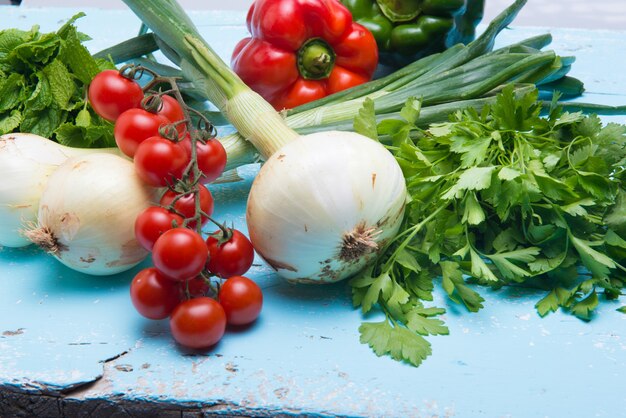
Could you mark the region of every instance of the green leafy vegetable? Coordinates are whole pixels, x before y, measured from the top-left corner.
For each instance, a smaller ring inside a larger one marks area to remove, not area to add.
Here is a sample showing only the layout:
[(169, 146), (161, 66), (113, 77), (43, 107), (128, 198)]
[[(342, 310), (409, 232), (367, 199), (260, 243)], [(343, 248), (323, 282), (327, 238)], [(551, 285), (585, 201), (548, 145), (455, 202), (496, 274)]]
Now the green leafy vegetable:
[(33, 133), (56, 140), (62, 144), (78, 147), (99, 147), (114, 146), (113, 125), (97, 116), (90, 108), (85, 101), (87, 85), (96, 74), (104, 69), (115, 68), (111, 62), (93, 58), (82, 42), (88, 38), (77, 31), (74, 22), (84, 14), (77, 14), (55, 33), (41, 34), (37, 25), (29, 31), (10, 29), (0, 31), (0, 135), (16, 131)]
[[(474, 312), (482, 308), (484, 300), (475, 284), (497, 288), (508, 285), (526, 285), (544, 289), (547, 293), (535, 306), (540, 317), (561, 309), (585, 321), (590, 320), (601, 301), (621, 298), (626, 281), (626, 191), (623, 186), (626, 158), (626, 126), (611, 124), (603, 126), (598, 116), (564, 112), (554, 99), (547, 115), (542, 117), (537, 89), (521, 95), (508, 85), (492, 103), (479, 111), (473, 108), (455, 111), (447, 122), (420, 129), (417, 122), (420, 108), (415, 99), (410, 99), (400, 113), (404, 119), (382, 120), (377, 125), (379, 138), (393, 152), (403, 169), (411, 197), (399, 235), (368, 270), (352, 280), (353, 302), (365, 312), (379, 309), (387, 316), (385, 322), (364, 324), (360, 329), (362, 342), (369, 344), (378, 355), (386, 354), (417, 366), (430, 352), (430, 347), (422, 342), (423, 336), (447, 334), (447, 329), (441, 320), (431, 317), (443, 313), (443, 309), (424, 307), (423, 302), (433, 300), (431, 292), (438, 281), (451, 300)], [(370, 111), (362, 111), (357, 119), (360, 126), (369, 126)]]

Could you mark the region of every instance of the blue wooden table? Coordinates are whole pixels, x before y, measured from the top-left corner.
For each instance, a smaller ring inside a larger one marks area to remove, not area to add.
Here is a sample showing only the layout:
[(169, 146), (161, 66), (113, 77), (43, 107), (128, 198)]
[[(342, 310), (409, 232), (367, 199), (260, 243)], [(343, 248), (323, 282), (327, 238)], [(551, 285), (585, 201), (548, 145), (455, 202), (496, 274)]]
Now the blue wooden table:
[[(348, 286), (344, 283), (320, 287), (289, 285), (273, 274), (259, 258), (249, 275), (262, 286), (266, 302), (260, 319), (249, 329), (230, 333), (208, 353), (183, 351), (170, 337), (167, 321), (150, 321), (138, 316), (130, 302), (128, 290), (132, 276), (149, 262), (114, 277), (91, 277), (74, 272), (32, 247), (21, 249), (0, 248), (0, 416), (168, 416), (229, 415), (258, 416), (516, 417), (626, 417), (626, 316), (615, 311), (619, 304), (603, 303), (596, 317), (589, 324), (559, 312), (542, 319), (535, 313), (534, 304), (542, 295), (531, 290), (480, 291), (486, 298), (485, 309), (473, 315), (436, 293), (435, 304), (445, 307), (450, 336), (430, 338), (434, 353), (418, 369), (376, 356), (367, 346), (359, 344), (357, 328), (364, 318), (352, 308)], [(626, 104), (625, 32), (565, 30), (552, 30), (555, 40), (552, 47), (561, 54), (578, 56), (571, 74), (585, 81), (588, 91), (580, 100), (609, 104)], [(140, 23), (130, 11), (84, 9), (87, 15), (76, 24), (93, 38), (87, 45), (94, 52), (134, 35)], [(234, 45), (245, 33), (243, 12), (194, 12), (191, 16), (220, 55), (228, 58)], [(245, 230), (244, 204), (256, 166), (241, 168), (242, 183), (211, 186), (216, 202), (216, 217)], [(0, 6), (0, 28), (41, 26), (42, 31), (53, 31), (79, 10), (23, 8)], [(549, 30), (538, 28), (518, 28), (503, 32), (497, 43), (504, 44)], [(626, 117), (608, 117), (603, 120), (626, 123)]]

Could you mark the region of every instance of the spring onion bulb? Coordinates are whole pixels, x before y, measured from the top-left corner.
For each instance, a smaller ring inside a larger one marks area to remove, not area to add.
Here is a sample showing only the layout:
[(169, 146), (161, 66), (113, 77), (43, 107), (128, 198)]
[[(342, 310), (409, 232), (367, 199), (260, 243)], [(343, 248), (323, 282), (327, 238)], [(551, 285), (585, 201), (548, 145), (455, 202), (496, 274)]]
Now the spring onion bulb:
[(247, 205), (247, 219), (250, 236), (257, 252), (283, 277), (291, 281), (321, 283), (337, 281), (356, 273), (369, 263), (385, 243), (397, 233), (403, 216), (406, 194), (404, 177), (395, 159), (381, 144), (354, 133), (331, 131), (301, 136), (282, 147), (268, 159), (253, 182)]
[[(25, 226), (36, 221), (39, 204), (39, 199), (47, 183), (49, 176), (64, 162), (71, 157), (93, 153), (94, 149), (82, 149), (66, 147), (37, 135), (25, 133), (16, 133), (0, 136), (0, 190), (0, 245), (10, 247), (21, 247), (31, 244), (30, 240), (21, 233)], [(99, 150), (98, 151), (116, 153), (116, 149)]]
[(134, 225), (137, 215), (155, 201), (158, 189), (149, 188), (137, 175), (133, 163), (126, 159), (116, 155), (101, 153), (93, 153), (89, 155), (70, 158), (58, 167), (50, 176), (39, 201), (37, 225), (24, 233), (33, 242), (52, 255), (69, 268), (92, 275), (109, 275), (128, 270), (143, 260), (148, 254), (134, 238)]

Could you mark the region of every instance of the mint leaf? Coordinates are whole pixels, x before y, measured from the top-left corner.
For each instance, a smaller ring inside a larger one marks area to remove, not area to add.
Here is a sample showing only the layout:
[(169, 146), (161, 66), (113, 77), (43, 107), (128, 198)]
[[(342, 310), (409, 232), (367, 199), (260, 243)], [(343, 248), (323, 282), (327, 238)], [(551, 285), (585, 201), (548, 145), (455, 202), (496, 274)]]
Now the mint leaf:
[(61, 110), (53, 106), (52, 106), (39, 110), (26, 110), (20, 128), (22, 132), (28, 132), (47, 138), (51, 138), (54, 132), (63, 121), (65, 116)]
[(34, 112), (42, 110), (53, 104), (53, 97), (50, 89), (50, 85), (48, 79), (43, 72), (36, 73), (38, 81), (33, 92), (26, 100), (24, 104), (28, 112)]
[(19, 126), (22, 121), (22, 113), (18, 110), (14, 110), (9, 113), (0, 114), (0, 136), (14, 131)]
[(392, 326), (386, 321), (375, 323), (364, 323), (359, 327), (360, 337), (360, 342), (369, 345), (377, 356), (389, 355), (394, 359), (400, 361), (405, 361), (415, 366), (419, 366), (432, 352), (430, 344), (421, 336), (403, 327), (397, 326)]
[(85, 85), (89, 84), (93, 78), (100, 72), (99, 66), (86, 48), (82, 45), (75, 27), (69, 26), (65, 35), (65, 40), (61, 45), (59, 57), (65, 66), (70, 69), (75, 76)]
[(0, 78), (0, 112), (18, 108), (24, 100), (28, 97), (29, 93), (26, 86), (26, 79), (22, 74), (12, 73), (6, 78)]
[(9, 54), (15, 50), (16, 48), (33, 40), (38, 32), (39, 28), (36, 26), (29, 31), (25, 31), (17, 29), (7, 29), (0, 31), (0, 62), (4, 62)]
[(76, 90), (75, 84), (71, 75), (63, 63), (59, 60), (55, 59), (42, 70), (49, 84), (51, 94), (58, 108), (65, 110), (71, 110), (70, 101)]
[(48, 64), (58, 52), (61, 42), (57, 35), (53, 33), (48, 33), (40, 36), (36, 39), (18, 46), (8, 55), (18, 59), (29, 67), (35, 68), (37, 64)]

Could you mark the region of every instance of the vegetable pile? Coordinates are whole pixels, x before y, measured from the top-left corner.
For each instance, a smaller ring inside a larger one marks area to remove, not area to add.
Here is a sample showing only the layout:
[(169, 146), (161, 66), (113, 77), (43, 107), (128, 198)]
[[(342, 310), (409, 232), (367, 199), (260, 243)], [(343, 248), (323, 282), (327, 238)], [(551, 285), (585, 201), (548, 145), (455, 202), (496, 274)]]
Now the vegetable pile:
[[(248, 218), (253, 244), (278, 274), (292, 280), (318, 282), (329, 273), (335, 280), (355, 274), (353, 269), (341, 276), (335, 263), (324, 273), (325, 259), (316, 259), (321, 241), (339, 251), (341, 231), (359, 231), (352, 241), (377, 259), (352, 280), (354, 304), (367, 313), (375, 306), (386, 314), (386, 321), (361, 326), (361, 339), (376, 351), (418, 366), (430, 352), (430, 345), (422, 336), (449, 332), (438, 316), (445, 310), (427, 306), (437, 276), (450, 297), (476, 312), (484, 301), (468, 282), (499, 287), (506, 285), (543, 285), (550, 291), (537, 307), (542, 315), (561, 307), (584, 319), (589, 319), (601, 291), (606, 299), (616, 299), (622, 294), (622, 240), (617, 223), (622, 197), (620, 178), (623, 155), (623, 129), (615, 124), (601, 129), (598, 117), (562, 112), (555, 99), (548, 107), (549, 117), (539, 116), (546, 104), (539, 100), (538, 88), (576, 96), (582, 92), (582, 82), (566, 76), (574, 59), (540, 51), (551, 39), (543, 35), (490, 52), (496, 34), (510, 22), (526, 1), (518, 0), (493, 21), (478, 39), (466, 46), (459, 45), (417, 61), (389, 76), (287, 111), (287, 126), (302, 128), (300, 132), (340, 129), (353, 130), (382, 141), (402, 166), (410, 199), (396, 239), (370, 240), (397, 225), (377, 229), (375, 223), (335, 222), (344, 213), (357, 222), (352, 197), (362, 189), (341, 183), (341, 178), (357, 178), (354, 166), (369, 167), (370, 159), (341, 167), (343, 175), (333, 182), (325, 175), (333, 170), (318, 153), (320, 146), (308, 145), (286, 128), (264, 102), (234, 77), (200, 36), (179, 6), (174, 1), (162, 1), (157, 5), (141, 0), (124, 0), (167, 47), (184, 72), (268, 161), (254, 182), (248, 206)], [(268, 204), (279, 190), (295, 191), (314, 196), (331, 196), (329, 205), (302, 205), (285, 198), (285, 205)], [(299, 246), (290, 240), (300, 230), (309, 231), (310, 212), (318, 213), (328, 229), (308, 235), (306, 242)], [(285, 173), (276, 169), (282, 157), (290, 161), (299, 150), (306, 163), (292, 164), (288, 184), (281, 189)], [(298, 248), (314, 249), (308, 257), (322, 271), (312, 274)], [(332, 133), (337, 139), (324, 155), (336, 154), (342, 134)], [(266, 220), (271, 226), (255, 237), (255, 232)], [(265, 182), (279, 186), (255, 189)], [(260, 206), (265, 210), (263, 216), (253, 216)], [(452, 121), (426, 126), (430, 123), (445, 121), (452, 112)], [(343, 161), (354, 161), (347, 153)], [(377, 201), (372, 195), (365, 202)]]
[(109, 60), (94, 58), (82, 44), (89, 37), (78, 32), (73, 23), (84, 14), (78, 14), (71, 19), (56, 32), (42, 34), (36, 26), (29, 31), (14, 29), (0, 31), (0, 135), (13, 132), (31, 133), (56, 140), (64, 145), (87, 147), (105, 147), (114, 145), (112, 125), (94, 114), (85, 101), (85, 89), (93, 77), (104, 69), (115, 67)]
[[(626, 125), (603, 125), (598, 117), (566, 110), (558, 99), (582, 94), (582, 82), (567, 75), (574, 60), (543, 49), (552, 39), (544, 34), (493, 51), (494, 38), (511, 22), (527, 0), (515, 0), (477, 39), (419, 59), (384, 77), (367, 82), (376, 65), (375, 39), (338, 1), (256, 0), (247, 18), (251, 35), (235, 48), (232, 71), (206, 43), (176, 0), (123, 0), (152, 31), (95, 55), (117, 61), (135, 60), (117, 71), (106, 60), (84, 57), (83, 36), (69, 23), (55, 33), (0, 31), (0, 109), (0, 127), (40, 133), (68, 145), (118, 146), (84, 154), (51, 142), (33, 153), (33, 138), (3, 137), (0, 158), (10, 168), (16, 156), (35, 172), (18, 186), (0, 188), (0, 203), (20, 207), (0, 222), (0, 239), (17, 247), (28, 242), (17, 230), (28, 220), (26, 236), (71, 268), (93, 274), (108, 274), (129, 269), (151, 253), (154, 266), (141, 270), (131, 282), (131, 300), (139, 313), (149, 319), (168, 319), (174, 339), (186, 347), (206, 349), (221, 340), (227, 326), (253, 323), (262, 308), (262, 291), (246, 276), (256, 252), (284, 279), (302, 283), (328, 283), (350, 278), (354, 305), (366, 313), (377, 310), (386, 317), (382, 322), (366, 322), (359, 328), (361, 339), (377, 353), (418, 366), (432, 351), (425, 336), (447, 334), (442, 308), (430, 306), (438, 282), (451, 299), (475, 313), (485, 302), (475, 287), (531, 286), (546, 291), (536, 306), (540, 316), (561, 309), (588, 321), (601, 300), (620, 299), (626, 279), (626, 195), (622, 182), (626, 157)], [(435, 1), (424, 3), (419, 17), (398, 2), (345, 2), (375, 23), (390, 17), (395, 26), (385, 47), (410, 59), (432, 50), (422, 49), (421, 36), (432, 31), (440, 49), (443, 38), (469, 40), (484, 2)], [(212, 219), (214, 201), (207, 186), (228, 169), (259, 160), (265, 160), (249, 192), (246, 214), (250, 238)], [(205, 113), (186, 104), (188, 97), (213, 104), (238, 132), (220, 139)], [(166, 67), (145, 55), (159, 49), (181, 69)], [(420, 51), (408, 50), (396, 31), (422, 34), (410, 40)], [(577, 104), (580, 108), (617, 112), (625, 109)], [(211, 222), (217, 228), (211, 234), (203, 234)], [(33, 112), (43, 117), (33, 126)], [(143, 87), (136, 80), (150, 78)]]

